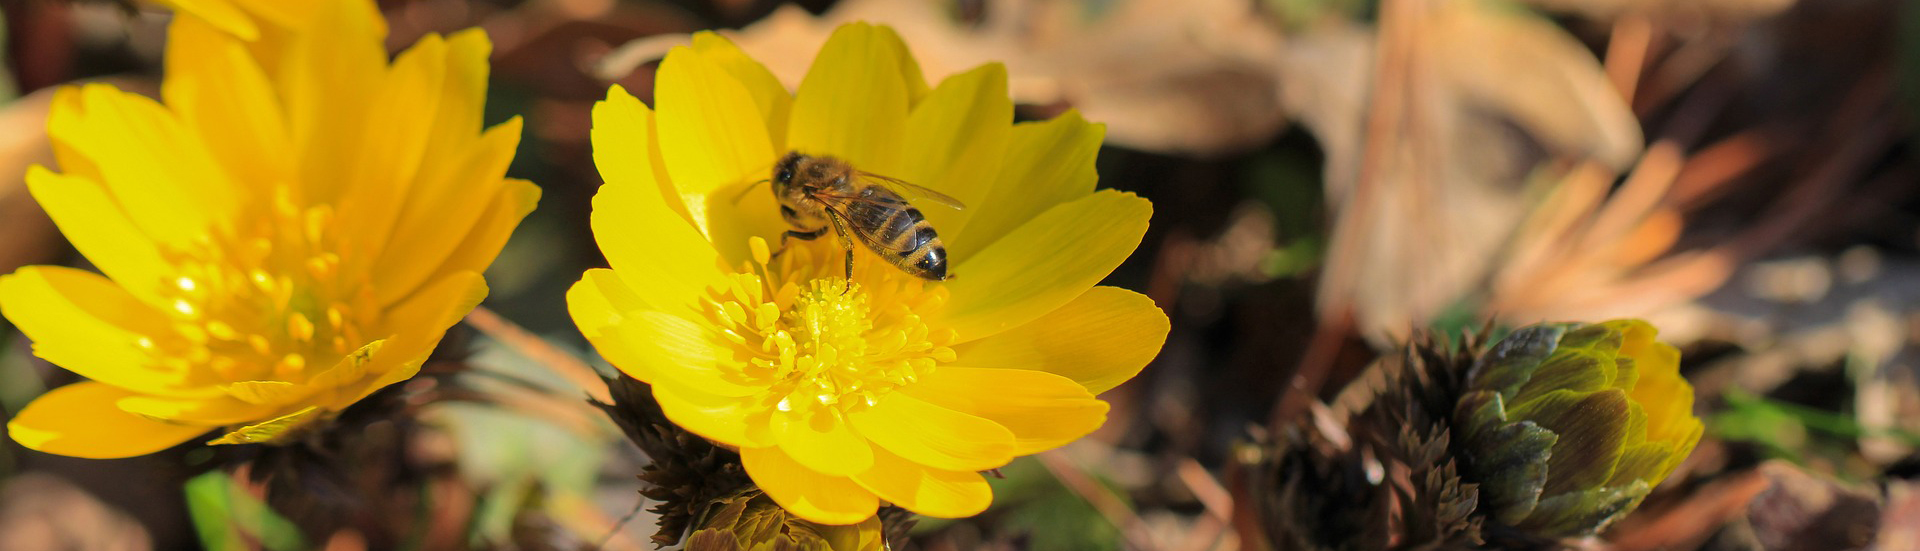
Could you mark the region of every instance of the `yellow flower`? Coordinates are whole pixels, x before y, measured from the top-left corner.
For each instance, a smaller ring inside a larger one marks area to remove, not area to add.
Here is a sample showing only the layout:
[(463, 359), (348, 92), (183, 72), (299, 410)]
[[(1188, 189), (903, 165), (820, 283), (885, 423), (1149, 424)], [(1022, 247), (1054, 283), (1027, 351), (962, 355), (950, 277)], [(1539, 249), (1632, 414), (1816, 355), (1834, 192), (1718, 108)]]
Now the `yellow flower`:
[(48, 123), (62, 173), (36, 166), (27, 174), (30, 190), (77, 249), (106, 275), (48, 265), (28, 267), (0, 279), (0, 310), (34, 341), (35, 354), (92, 380), (52, 390), (25, 407), (7, 426), (14, 440), (42, 452), (93, 458), (126, 457), (161, 450), (217, 428), (232, 430), (216, 443), (271, 441), (286, 431), (325, 418), (382, 387), (411, 377), (442, 335), (486, 294), (480, 274), (540, 195), (532, 183), (502, 178), (519, 140), (517, 119), (484, 131), (480, 120), (490, 43), (479, 30), (425, 38), (389, 64), (383, 45), (385, 27), (371, 0), (302, 3), (298, 18), (287, 16), (293, 2), (178, 0), (181, 11), (170, 26), (161, 103), (98, 83), (59, 91)]
[[(617, 86), (592, 112), (595, 161), (606, 182), (594, 200), (592, 229), (612, 268), (588, 271), (567, 297), (575, 321), (603, 355), (623, 372), (650, 384), (667, 417), (694, 433), (738, 449), (748, 474), (773, 500), (807, 520), (848, 525), (872, 516), (880, 499), (932, 517), (961, 517), (983, 511), (992, 497), (979, 472), (1078, 439), (1102, 424), (1108, 406), (1093, 396), (1131, 378), (1156, 354), (1168, 331), (1167, 319), (1147, 297), (1098, 283), (1139, 245), (1152, 209), (1146, 200), (1113, 190), (1095, 191), (1094, 160), (1104, 129), (1071, 114), (1048, 121), (1013, 124), (1004, 67), (993, 63), (951, 77), (930, 90), (897, 34), (886, 28), (854, 23), (835, 31), (795, 93), (788, 93), (767, 70), (720, 36), (704, 32), (670, 52), (657, 71), (654, 111)], [(898, 178), (958, 198), (965, 210), (916, 203), (946, 244), (954, 279), (937, 283), (916, 279), (859, 247), (851, 286), (843, 279), (842, 252), (834, 236), (793, 244), (771, 262), (768, 247), (786, 227), (770, 192), (745, 189), (771, 176), (776, 157), (790, 151), (838, 157), (867, 172)]]

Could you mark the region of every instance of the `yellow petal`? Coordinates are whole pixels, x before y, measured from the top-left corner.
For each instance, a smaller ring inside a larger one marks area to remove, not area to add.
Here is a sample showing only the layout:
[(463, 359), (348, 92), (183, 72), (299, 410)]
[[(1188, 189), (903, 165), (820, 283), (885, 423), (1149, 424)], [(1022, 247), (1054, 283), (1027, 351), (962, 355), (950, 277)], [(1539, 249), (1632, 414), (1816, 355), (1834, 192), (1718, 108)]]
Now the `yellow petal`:
[[(360, 363), (360, 367), (370, 375), (357, 384), (345, 385), (332, 395), (333, 399), (321, 402), (331, 411), (338, 411), (382, 388), (411, 378), (442, 338), (447, 330), (478, 306), (488, 293), (488, 287), (480, 274), (473, 272), (458, 272), (435, 281), (388, 310), (382, 333), (392, 335), (371, 359)], [(351, 381), (355, 378), (341, 376), (338, 381)]]
[(379, 333), (407, 336), (418, 336), (415, 340), (437, 341), (442, 333), (472, 311), (487, 296), (488, 288), (480, 273), (467, 271), (454, 273), (433, 282), (389, 308)]
[(161, 243), (188, 245), (194, 243), (209, 231), (230, 218), (239, 201), (237, 189), (196, 138), (165, 107), (150, 99), (116, 89), (108, 84), (84, 84), (78, 92), (78, 101), (57, 102), (48, 121), (49, 136), (95, 164), (104, 184), (142, 233)]
[(300, 23), (307, 29), (326, 29), (322, 32), (294, 32), (277, 60), (280, 71), (275, 82), (287, 113), (288, 130), (292, 138), (294, 155), (301, 160), (303, 198), (309, 203), (334, 202), (352, 181), (352, 174), (365, 162), (359, 158), (367, 140), (342, 137), (364, 137), (368, 126), (393, 122), (370, 119), (367, 107), (388, 80), (384, 21), (372, 2), (356, 1), (315, 2), (312, 14)]
[(875, 406), (852, 412), (848, 416), (857, 430), (878, 446), (915, 463), (942, 470), (963, 471), (987, 470), (1005, 465), (1014, 456), (1014, 434), (1006, 428), (989, 420), (935, 405), (905, 393), (895, 392), (882, 397)]
[(1699, 421), (1691, 415), (1694, 397), (1692, 386), (1679, 374), (1680, 352), (1673, 345), (1656, 341), (1657, 329), (1645, 321), (1633, 319), (1607, 321), (1602, 324), (1622, 333), (1619, 355), (1630, 359), (1632, 368), (1639, 374), (1632, 388), (1627, 389), (1629, 398), (1645, 408), (1648, 426), (1647, 441), (1677, 442), (1687, 438)]
[(255, 421), (275, 416), (275, 407), (252, 404), (227, 396), (199, 399), (185, 399), (138, 395), (132, 395), (117, 400), (114, 405), (125, 412), (157, 419), (206, 426), (230, 425)]
[(444, 332), (471, 312), (487, 296), (489, 289), (483, 277), (478, 272), (466, 271), (454, 273), (432, 283), (389, 309), (387, 315), (386, 332), (401, 335), (419, 335), (430, 342), (437, 341)]
[(820, 50), (796, 92), (787, 143), (790, 149), (816, 155), (830, 155), (852, 163), (856, 168), (884, 175), (901, 174), (905, 167), (901, 164), (910, 96), (905, 77), (897, 69), (909, 55), (891, 31), (865, 23), (852, 23), (837, 28)]
[(1025, 324), (1075, 299), (1104, 278), (1139, 245), (1151, 214), (1151, 203), (1130, 193), (1104, 190), (1046, 211), (957, 267), (955, 279), (944, 284), (951, 293), (951, 307), (937, 314), (928, 326), (951, 328), (958, 333), (957, 343), (977, 340)]
[(105, 188), (93, 180), (55, 173), (35, 164), (27, 171), (26, 180), (30, 193), (48, 214), (70, 243), (102, 271), (126, 287), (127, 291), (153, 304), (159, 304), (158, 290), (173, 270), (159, 250), (132, 222)]
[(567, 306), (572, 319), (583, 334), (591, 340), (602, 338), (602, 334), (607, 328), (620, 322), (626, 313), (644, 309), (645, 305), (611, 269), (593, 268), (583, 273), (582, 278), (569, 289), (566, 295)]
[[(655, 101), (660, 149), (673, 183), (681, 194), (704, 196), (717, 190), (750, 182), (771, 169), (774, 154), (766, 123), (759, 115), (761, 111), (748, 87), (720, 64), (710, 62), (698, 51), (685, 45), (671, 49), (656, 72)], [(637, 155), (645, 149), (629, 149), (622, 154)]]
[[(61, 140), (49, 140), (56, 162), (50, 166), (58, 169), (62, 175), (73, 177), (79, 177), (96, 182), (103, 181), (102, 172), (93, 159), (89, 158), (84, 152)], [(51, 114), (58, 112), (81, 113), (85, 111), (84, 95), (81, 86), (72, 85), (55, 88), (49, 104), (48, 120), (49, 126), (52, 120)]]
[(897, 57), (897, 64), (892, 68), (900, 74), (907, 90), (910, 109), (922, 102), (929, 93), (929, 89), (925, 76), (916, 60), (903, 40), (893, 28), (885, 25), (874, 25), (873, 29), (877, 40), (885, 43), (885, 47), (903, 53)]
[(217, 392), (213, 389), (187, 387), (187, 374), (167, 371), (158, 367), (149, 351), (141, 347), (142, 339), (153, 342), (174, 338), (163, 314), (139, 301), (102, 276), (80, 270), (49, 266), (30, 266), (0, 278), (0, 311), (34, 342), (36, 355), (85, 377), (114, 384), (133, 391), (174, 396), (206, 396)]
[(8, 423), (9, 434), (17, 442), (30, 449), (47, 453), (94, 459), (121, 458), (147, 454), (163, 450), (208, 432), (212, 427), (163, 422), (124, 412), (113, 405), (130, 392), (98, 382), (80, 382), (55, 389), (33, 400)]
[(639, 380), (658, 386), (673, 386), (721, 396), (746, 396), (763, 391), (765, 387), (722, 372), (722, 366), (735, 363), (731, 349), (715, 341), (702, 324), (657, 311), (630, 312), (618, 324), (606, 329), (595, 345), (615, 367)]
[[(519, 142), (520, 120), (516, 117), (488, 131), (461, 165), (463, 169), (448, 177), (422, 182), (407, 201), (375, 267), (382, 285), (377, 289), (379, 303), (386, 304), (412, 290), (429, 277), (448, 269), (478, 271), (486, 268), (522, 217), (534, 208), (540, 193), (536, 185), (518, 180), (501, 180)], [(490, 253), (461, 258), (454, 244), (477, 237), (484, 237), (487, 247), (479, 252)], [(449, 266), (448, 259), (459, 260), (463, 265)], [(492, 212), (505, 215), (489, 219)]]
[(594, 198), (591, 219), (594, 235), (609, 263), (639, 298), (657, 310), (685, 313), (695, 306), (709, 284), (719, 279), (718, 254), (696, 227), (675, 209), (678, 197), (669, 195), (657, 179), (648, 154), (652, 141), (648, 130), (652, 114), (626, 91), (615, 85), (593, 109), (592, 140), (596, 165), (606, 181)]
[(1060, 204), (1093, 193), (1097, 180), (1095, 161), (1105, 130), (1104, 125), (1087, 122), (1074, 110), (1050, 120), (1015, 124), (1007, 141), (1005, 157), (987, 195), (970, 205), (965, 231), (949, 232), (942, 228), (941, 236), (951, 256), (957, 259), (969, 258), (1036, 216)]
[(416, 350), (403, 350), (397, 346), (388, 346), (391, 339), (377, 339), (363, 345), (339, 359), (332, 365), (309, 378), (303, 386), (318, 391), (312, 400), (320, 403), (329, 409), (343, 409), (363, 396), (360, 392), (376, 374), (392, 371), (394, 365), (401, 363), (402, 357), (416, 352)]
[(935, 405), (992, 421), (1007, 428), (1015, 437), (1014, 455), (1028, 455), (1060, 447), (1096, 430), (1105, 420), (1109, 405), (1097, 399), (1078, 383), (1064, 377), (1040, 371), (943, 366), (902, 391)]
[(703, 61), (724, 71), (740, 83), (749, 94), (758, 110), (759, 118), (765, 122), (773, 151), (784, 150), (787, 128), (793, 96), (766, 67), (750, 57), (724, 36), (708, 31), (694, 33), (690, 46)]
[(475, 136), (481, 131), (490, 69), (489, 59), (492, 52), (492, 45), (485, 31), (478, 28), (470, 28), (453, 33), (445, 38), (446, 70), (441, 82), (440, 107), (436, 113), (431, 134), (434, 138), (428, 149), (427, 159), (453, 163), (459, 160), (456, 155), (442, 155), (441, 151), (458, 151), (470, 146)]
[(208, 442), (211, 445), (223, 445), (274, 442), (288, 436), (290, 432), (324, 418), (327, 412), (318, 407), (308, 407), (298, 411), (236, 429)]
[(1661, 355), (1672, 355), (1672, 363), (1655, 370), (1647, 370), (1643, 367), (1639, 381), (1631, 392), (1631, 399), (1645, 407), (1648, 415), (1648, 440), (1676, 441), (1681, 439), (1691, 431), (1690, 423), (1698, 423), (1692, 412), (1695, 395), (1691, 386), (1677, 371), (1678, 351), (1670, 345), (1660, 342), (1656, 348), (1662, 350)]
[[(445, 68), (438, 94), (439, 108), (433, 113), (419, 171), (377, 267), (389, 273), (378, 278), (393, 282), (379, 287), (383, 304), (395, 294), (409, 292), (423, 280), (446, 272), (485, 269), (525, 212), (505, 217), (503, 201), (531, 210), (540, 192), (527, 183), (503, 178), (520, 142), (522, 122), (517, 116), (482, 132), (481, 119), (487, 83), (490, 43), (483, 30), (471, 29), (453, 34), (445, 42)], [(466, 235), (466, 243), (457, 251), (446, 244), (460, 241)]]
[(775, 446), (774, 437), (767, 430), (756, 430), (756, 424), (765, 425), (767, 414), (749, 398), (719, 396), (682, 388), (656, 385), (652, 387), (654, 397), (667, 417), (677, 425), (705, 438), (739, 448)]
[[(677, 424), (704, 437), (738, 447), (752, 446), (761, 447), (775, 445), (773, 438), (765, 429), (766, 415), (749, 398), (714, 395), (675, 385), (653, 386), (654, 396), (668, 417)], [(616, 365), (643, 365), (652, 362), (619, 336), (611, 334), (614, 327), (622, 323), (628, 314), (644, 314), (641, 303), (611, 269), (592, 269), (567, 294), (569, 309), (577, 325), (600, 352)]]
[[(784, 151), (793, 97), (770, 72), (718, 34), (703, 32), (695, 35), (678, 74), (710, 81), (724, 91), (724, 97), (704, 98), (701, 107), (745, 109), (754, 121), (738, 120), (729, 114), (716, 120), (722, 125), (709, 128), (703, 139), (720, 140), (717, 147), (734, 151), (711, 151), (720, 155), (706, 161), (675, 158), (688, 152), (671, 142), (676, 128), (663, 122), (656, 124), (651, 159), (656, 168), (663, 166), (672, 169), (671, 195), (679, 199), (674, 205), (703, 233), (729, 266), (736, 266), (750, 258), (748, 243), (753, 236), (773, 241), (787, 226), (776, 214), (778, 207), (771, 194), (747, 188), (762, 185), (770, 175), (775, 156)], [(657, 78), (657, 104), (672, 109), (663, 75)], [(752, 130), (729, 135), (727, 129), (756, 122), (764, 128), (765, 134)], [(685, 119), (669, 110), (661, 121)], [(691, 181), (680, 176), (688, 171), (681, 167), (695, 167)], [(738, 104), (739, 98), (746, 98), (750, 103)]]
[(372, 85), (377, 91), (370, 104), (362, 107), (371, 123), (359, 135), (359, 151), (355, 152), (337, 207), (340, 219), (352, 221), (341, 226), (367, 253), (345, 257), (344, 262), (351, 271), (355, 263), (371, 263), (375, 255), (388, 245), (401, 208), (414, 190), (416, 177), (433, 128), (430, 123), (440, 107), (447, 61), (445, 41), (438, 34), (429, 34), (397, 57), (386, 77)]
[(1665, 463), (1659, 468), (1659, 476), (1651, 478), (1648, 482), (1650, 486), (1657, 486), (1667, 479), (1690, 454), (1694, 450), (1703, 434), (1704, 424), (1697, 418), (1690, 417), (1680, 423), (1682, 434), (1675, 439), (1666, 441), (1673, 445), (1674, 453), (1668, 456)]
[(1657, 329), (1646, 321), (1637, 319), (1617, 319), (1597, 324), (1611, 329), (1620, 333), (1619, 354), (1634, 357), (1638, 357), (1651, 352), (1650, 347), (1656, 343)]
[[(1013, 115), (1012, 103), (1008, 96), (1006, 69), (998, 63), (991, 63), (946, 79), (912, 110), (906, 124), (906, 140), (911, 146), (905, 150), (904, 173), (890, 175), (943, 193), (961, 201), (968, 209), (955, 209), (923, 202), (914, 203), (941, 236), (963, 232), (972, 210), (985, 205), (1005, 153)], [(906, 196), (912, 201), (910, 190)]]
[[(350, 0), (338, 2), (304, 1), (274, 1), (236, 0), (238, 7), (255, 18), (257, 22), (279, 27), (279, 29), (263, 28), (270, 37), (277, 31), (282, 33), (291, 32), (311, 32), (315, 28), (326, 29), (317, 25), (319, 11), (328, 3), (360, 4), (372, 6), (375, 10), (359, 10), (360, 13), (371, 13), (373, 19), (363, 24), (379, 36), (385, 36), (387, 29), (384, 18), (380, 17), (375, 2), (367, 0)], [(272, 38), (263, 38), (264, 41)]]
[(848, 478), (823, 475), (806, 468), (775, 447), (741, 449), (742, 462), (748, 474), (759, 487), (778, 504), (790, 512), (812, 522), (835, 525), (854, 524), (873, 516), (878, 506), (877, 498)]
[(884, 500), (922, 515), (941, 518), (960, 518), (973, 516), (983, 511), (992, 503), (992, 489), (979, 473), (968, 471), (947, 471), (923, 467), (883, 450), (876, 450), (873, 468), (852, 477), (854, 481)]
[(802, 407), (792, 412), (777, 412), (772, 415), (770, 429), (780, 447), (787, 455), (811, 470), (833, 476), (851, 476), (865, 471), (873, 465), (873, 453), (867, 440), (854, 430), (839, 410), (831, 407)]
[(234, 398), (251, 404), (270, 405), (284, 404), (291, 398), (295, 398), (301, 389), (298, 385), (283, 381), (264, 380), (240, 381), (222, 385), (221, 388)]
[(542, 190), (534, 184), (525, 180), (507, 179), (481, 219), (474, 222), (459, 245), (451, 252), (426, 281), (430, 282), (462, 271), (481, 272), (490, 266), (521, 221), (535, 209), (542, 195)]
[(1036, 370), (1064, 376), (1080, 384), (1093, 394), (1104, 392), (1132, 378), (1157, 355), (1164, 343), (1170, 327), (1168, 317), (1146, 296), (1116, 287), (1096, 286), (1072, 301), (1016, 329), (954, 347), (960, 365), (984, 367)]
[(287, 182), (292, 176), (292, 158), (286, 154), (291, 148), (283, 114), (271, 82), (252, 57), (243, 39), (221, 31), (200, 18), (179, 17), (168, 28), (166, 55), (166, 76), (162, 84), (162, 96), (190, 132), (205, 146), (236, 181), (269, 185)]
[(618, 84), (609, 87), (605, 99), (595, 103), (591, 111), (590, 137), (595, 165), (604, 182), (601, 191), (612, 185), (642, 190), (655, 191), (663, 197), (657, 201), (695, 227), (704, 227), (704, 221), (692, 218), (681, 200), (681, 194), (667, 173), (665, 160), (659, 156), (657, 126), (654, 112)]
[(181, 14), (180, 20), (191, 17), (202, 19), (212, 26), (241, 40), (252, 41), (258, 37), (259, 31), (252, 19), (234, 5), (231, 0), (159, 0), (160, 3), (168, 5)]

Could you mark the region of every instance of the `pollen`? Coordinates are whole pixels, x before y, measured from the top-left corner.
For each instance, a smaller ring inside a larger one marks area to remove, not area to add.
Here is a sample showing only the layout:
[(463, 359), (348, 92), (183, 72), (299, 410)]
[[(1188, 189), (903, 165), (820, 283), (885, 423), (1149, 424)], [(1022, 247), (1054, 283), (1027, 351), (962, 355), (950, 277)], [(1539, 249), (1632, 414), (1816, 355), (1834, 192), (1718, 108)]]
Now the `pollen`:
[(142, 340), (141, 347), (160, 358), (188, 360), (189, 379), (274, 381), (305, 384), (317, 370), (332, 366), (347, 352), (366, 343), (351, 341), (366, 333), (356, 312), (377, 310), (363, 290), (365, 281), (342, 271), (331, 233), (316, 227), (332, 220), (326, 207), (298, 208), (282, 194), (272, 209), (257, 209), (259, 217), (195, 244), (168, 251), (179, 271), (160, 285), (174, 329), (184, 339)]
[(825, 406), (850, 411), (875, 405), (881, 397), (924, 376), (954, 357), (951, 331), (930, 332), (913, 306), (940, 303), (939, 299), (919, 300), (921, 296), (943, 295), (945, 290), (889, 276), (880, 278), (878, 287), (870, 287), (835, 276), (817, 277), (837, 270), (825, 256), (800, 254), (799, 270), (768, 268), (764, 242), (751, 243), (752, 264), (710, 289), (703, 305), (716, 342), (734, 350), (735, 363), (723, 368), (729, 378), (766, 389), (759, 397), (771, 409), (783, 411)]

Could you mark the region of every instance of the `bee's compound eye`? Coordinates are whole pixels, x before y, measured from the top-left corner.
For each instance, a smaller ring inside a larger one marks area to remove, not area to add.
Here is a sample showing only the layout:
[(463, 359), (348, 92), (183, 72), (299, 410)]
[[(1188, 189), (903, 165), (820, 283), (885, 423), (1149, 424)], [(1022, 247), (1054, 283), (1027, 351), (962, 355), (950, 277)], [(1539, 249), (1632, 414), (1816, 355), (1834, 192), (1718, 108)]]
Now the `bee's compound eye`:
[(782, 167), (776, 175), (776, 180), (784, 183), (792, 180), (792, 169)]

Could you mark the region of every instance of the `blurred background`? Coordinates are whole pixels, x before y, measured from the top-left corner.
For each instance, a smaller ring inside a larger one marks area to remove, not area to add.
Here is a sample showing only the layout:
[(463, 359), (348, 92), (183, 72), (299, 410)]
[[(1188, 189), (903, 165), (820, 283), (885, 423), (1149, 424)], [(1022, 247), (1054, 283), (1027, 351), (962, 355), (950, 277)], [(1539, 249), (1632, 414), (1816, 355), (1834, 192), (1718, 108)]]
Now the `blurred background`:
[[(429, 33), (484, 27), (494, 42), (487, 121), (524, 116), (527, 129), (509, 175), (538, 182), (546, 194), (488, 274), (493, 294), (408, 392), (440, 389), (418, 412), (422, 428), (366, 463), (405, 483), (379, 509), (399, 537), (301, 535), (246, 482), (217, 468), (226, 452), (189, 446), (141, 459), (94, 461), (48, 456), (0, 444), (0, 549), (650, 549), (651, 513), (621, 519), (641, 504), (635, 474), (646, 459), (568, 380), (541, 365), (597, 363), (566, 316), (562, 294), (584, 269), (604, 265), (585, 221), (598, 179), (587, 143), (590, 105), (618, 82), (648, 102), (657, 59), (694, 30), (720, 29), (792, 87), (832, 27), (854, 19), (894, 25), (933, 81), (991, 60), (1005, 62), (1021, 119), (1046, 119), (1073, 108), (1109, 129), (1098, 163), (1102, 186), (1136, 192), (1155, 202), (1154, 222), (1139, 250), (1106, 282), (1149, 294), (1174, 322), (1165, 350), (1138, 378), (1104, 396), (1115, 405), (1106, 426), (1085, 441), (1002, 468), (994, 508), (973, 520), (921, 520), (910, 533), (915, 549), (1255, 549), (1244, 443), (1276, 421), (1299, 419), (1411, 333), (1630, 316), (1651, 319), (1683, 352), (1708, 437), (1640, 511), (1607, 534), (1615, 549), (1920, 549), (1920, 167), (1913, 114), (1920, 105), (1920, 3), (1900, 0), (572, 0), (381, 0), (395, 52)], [(85, 266), (24, 191), (25, 166), (52, 162), (43, 127), (51, 88), (80, 80), (107, 80), (129, 90), (157, 90), (167, 13), (151, 4), (106, 1), (0, 0), (0, 274), (32, 262)], [(30, 356), (27, 341), (0, 321), (0, 417), (75, 376)]]

